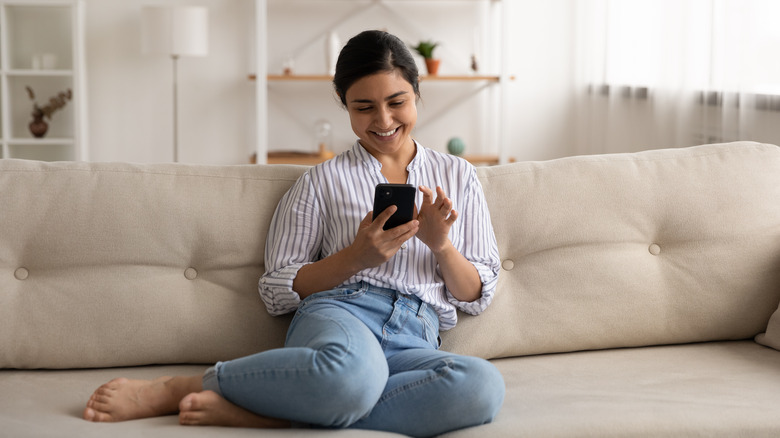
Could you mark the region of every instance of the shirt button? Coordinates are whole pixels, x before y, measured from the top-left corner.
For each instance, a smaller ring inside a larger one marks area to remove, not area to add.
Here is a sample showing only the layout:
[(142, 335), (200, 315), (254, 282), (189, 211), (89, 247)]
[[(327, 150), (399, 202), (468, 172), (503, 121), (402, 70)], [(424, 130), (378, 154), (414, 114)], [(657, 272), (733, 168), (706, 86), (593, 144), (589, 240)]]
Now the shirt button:
[(405, 243), (401, 245), (401, 249), (406, 250), (407, 248), (407, 244)]

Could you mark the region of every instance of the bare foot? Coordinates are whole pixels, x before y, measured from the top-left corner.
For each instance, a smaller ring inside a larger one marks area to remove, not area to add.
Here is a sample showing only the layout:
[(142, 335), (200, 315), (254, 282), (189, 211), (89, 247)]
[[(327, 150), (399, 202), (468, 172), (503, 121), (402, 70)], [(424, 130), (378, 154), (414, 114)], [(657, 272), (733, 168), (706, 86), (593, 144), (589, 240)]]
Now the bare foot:
[(113, 422), (173, 414), (177, 413), (179, 401), (189, 392), (202, 390), (201, 376), (191, 377), (163, 377), (153, 380), (131, 380), (124, 378), (115, 379), (99, 387), (92, 395), (87, 403), (83, 416), (85, 420), (97, 422)]
[(255, 428), (288, 428), (292, 425), (287, 421), (269, 418), (258, 415), (244, 409), (228, 401), (213, 391), (204, 391), (197, 393), (192, 393), (183, 398), (179, 406), (179, 420), (181, 425), (201, 425), (224, 426)]

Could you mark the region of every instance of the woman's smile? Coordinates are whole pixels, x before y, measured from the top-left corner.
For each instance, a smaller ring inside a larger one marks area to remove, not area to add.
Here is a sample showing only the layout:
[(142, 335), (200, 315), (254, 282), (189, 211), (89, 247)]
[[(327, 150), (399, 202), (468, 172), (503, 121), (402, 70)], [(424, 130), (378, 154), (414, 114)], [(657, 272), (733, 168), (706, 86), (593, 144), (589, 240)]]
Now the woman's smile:
[(374, 131), (374, 135), (375, 134), (380, 137), (384, 137), (386, 139), (392, 136), (398, 132), (398, 128), (396, 128), (389, 131), (384, 132), (378, 131)]

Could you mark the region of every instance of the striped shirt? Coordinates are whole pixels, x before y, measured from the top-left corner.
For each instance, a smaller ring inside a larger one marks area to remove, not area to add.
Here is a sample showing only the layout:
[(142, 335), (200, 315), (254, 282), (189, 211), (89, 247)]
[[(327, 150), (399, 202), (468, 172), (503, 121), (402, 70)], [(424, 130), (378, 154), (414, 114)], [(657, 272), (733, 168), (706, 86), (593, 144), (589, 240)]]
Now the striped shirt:
[[(271, 223), (265, 250), (266, 271), (260, 280), (259, 291), (270, 315), (279, 315), (296, 310), (301, 298), (291, 287), (300, 268), (337, 252), (351, 244), (365, 215), (372, 209), (375, 185), (388, 182), (381, 172), (381, 164), (357, 142), (353, 147), (334, 158), (311, 168), (293, 185), (280, 201)], [(442, 331), (455, 327), (457, 320), (456, 308), (473, 315), (481, 313), (491, 302), (495, 291), (500, 263), (496, 241), (481, 185), (471, 164), (460, 158), (427, 149), (416, 143), (417, 153), (407, 168), (409, 185), (432, 187), (441, 186), (460, 214), (448, 233), (451, 242), (476, 268), (482, 283), (482, 296), (472, 303), (456, 300), (447, 289), (434, 256), (428, 247), (415, 237), (407, 241), (395, 255), (382, 265), (360, 271), (342, 284), (351, 284), (363, 281), (376, 286), (394, 289), (408, 295), (415, 295), (434, 308), (439, 317)], [(418, 191), (416, 202), (419, 209), (423, 195)]]

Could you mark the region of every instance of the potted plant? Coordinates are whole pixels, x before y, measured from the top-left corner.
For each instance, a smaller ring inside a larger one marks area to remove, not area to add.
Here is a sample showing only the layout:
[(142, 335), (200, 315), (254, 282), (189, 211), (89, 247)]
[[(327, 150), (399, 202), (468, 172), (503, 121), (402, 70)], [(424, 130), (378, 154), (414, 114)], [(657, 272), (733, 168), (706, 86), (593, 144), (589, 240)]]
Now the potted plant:
[(33, 120), (29, 125), (30, 131), (34, 137), (39, 138), (44, 137), (48, 129), (48, 124), (43, 119), (45, 117), (51, 120), (52, 114), (66, 105), (67, 101), (72, 99), (72, 91), (68, 88), (66, 92), (61, 92), (49, 99), (49, 102), (44, 106), (39, 106), (35, 99), (35, 94), (30, 86), (25, 86), (29, 97), (33, 102), (33, 110), (31, 114)]
[(437, 75), (440, 63), (440, 59), (434, 58), (433, 53), (434, 49), (438, 46), (438, 42), (428, 40), (426, 41), (421, 41), (417, 46), (413, 47), (425, 60), (427, 70), (429, 75)]

